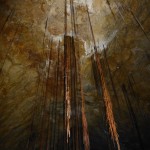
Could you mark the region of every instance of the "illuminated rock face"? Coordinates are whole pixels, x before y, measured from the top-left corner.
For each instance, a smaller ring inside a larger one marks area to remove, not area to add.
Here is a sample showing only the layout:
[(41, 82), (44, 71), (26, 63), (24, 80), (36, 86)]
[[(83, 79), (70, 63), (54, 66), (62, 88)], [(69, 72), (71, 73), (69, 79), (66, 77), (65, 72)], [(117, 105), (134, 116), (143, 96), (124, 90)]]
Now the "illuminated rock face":
[[(56, 0), (57, 1), (47, 0), (28, 0), (24, 1), (16, 0), (0, 0), (0, 88), (0, 149), (5, 150), (15, 150), (26, 149), (29, 137), (35, 103), (37, 104), (38, 114), (35, 118), (35, 129), (34, 127), (35, 137), (39, 132), (39, 128), (36, 128), (41, 112), (41, 101), (43, 100), (42, 85), (41, 81), (45, 82), (47, 75), (48, 63), (48, 59), (45, 53), (49, 53), (49, 39), (53, 38), (53, 59), (51, 69), (53, 73), (55, 66), (55, 61), (57, 58), (56, 47), (61, 40), (61, 52), (63, 53), (64, 17), (64, 1)], [(119, 2), (110, 0), (110, 6), (103, 0), (89, 0), (88, 3), (90, 14), (97, 45), (99, 49), (103, 49), (103, 45), (108, 48), (107, 52), (107, 56), (110, 69), (119, 100), (120, 108), (118, 108), (111, 84), (103, 52), (103, 50), (100, 57), (103, 65), (107, 82), (113, 102), (113, 108), (120, 137), (121, 149), (129, 150), (132, 149), (140, 149), (137, 134), (135, 129), (132, 125), (124, 96), (121, 87), (125, 84), (136, 117), (143, 141), (145, 149), (149, 149), (150, 145), (148, 141), (150, 137), (149, 129), (150, 101), (149, 103), (150, 95), (150, 43), (149, 39), (150, 23), (149, 11), (150, 3), (146, 0), (141, 1), (133, 0), (132, 1), (126, 0)], [(83, 82), (86, 106), (86, 114), (88, 123), (91, 147), (92, 150), (101, 149), (108, 149), (108, 145), (106, 135), (108, 130), (104, 128), (105, 124), (103, 120), (104, 106), (102, 98), (97, 96), (90, 55), (93, 53), (93, 45), (84, 1), (75, 1), (76, 11), (76, 22), (78, 29), (78, 34), (80, 46), (80, 50), (82, 55), (81, 60), (81, 71), (83, 78)], [(70, 12), (68, 1), (68, 32), (71, 36)], [(129, 5), (134, 14), (127, 10)], [(50, 75), (50, 79), (54, 80), (54, 75)], [(133, 87), (128, 83), (130, 78)], [(63, 108), (62, 105), (60, 105), (60, 114)], [(49, 88), (53, 87), (53, 84), (48, 84)], [(46, 24), (47, 19), (47, 28), (45, 28)], [(52, 96), (50, 92), (49, 97)]]

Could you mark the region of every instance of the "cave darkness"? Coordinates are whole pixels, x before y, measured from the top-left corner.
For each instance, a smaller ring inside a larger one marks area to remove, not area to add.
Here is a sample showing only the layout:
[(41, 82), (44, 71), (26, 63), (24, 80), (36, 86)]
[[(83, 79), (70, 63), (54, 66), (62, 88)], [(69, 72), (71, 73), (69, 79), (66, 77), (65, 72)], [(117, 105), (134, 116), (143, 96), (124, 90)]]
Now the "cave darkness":
[(0, 115), (0, 150), (121, 150), (150, 150), (150, 47), (150, 4), (149, 0), (0, 0)]

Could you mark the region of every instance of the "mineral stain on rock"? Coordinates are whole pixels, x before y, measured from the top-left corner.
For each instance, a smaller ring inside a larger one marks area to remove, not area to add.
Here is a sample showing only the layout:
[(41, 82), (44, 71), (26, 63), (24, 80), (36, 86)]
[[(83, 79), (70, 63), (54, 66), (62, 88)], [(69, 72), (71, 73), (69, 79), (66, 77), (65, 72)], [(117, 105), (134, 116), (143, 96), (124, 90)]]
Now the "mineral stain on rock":
[[(64, 93), (64, 16), (64, 1), (56, 0), (27, 0), (23, 1), (17, 0), (0, 0), (0, 115), (0, 150), (40, 149), (41, 137), (46, 140), (43, 142), (42, 149), (48, 148), (62, 149), (64, 142), (64, 126), (63, 119), (64, 107), (63, 103)], [(150, 4), (147, 0), (139, 1), (135, 0), (131, 1), (127, 0), (122, 1), (108, 0), (110, 1), (94, 0), (87, 1), (88, 6), (97, 48), (99, 54), (98, 56), (104, 72), (104, 76), (112, 102), (112, 108), (120, 143), (121, 150), (133, 150), (131, 149), (142, 150), (133, 117), (135, 116), (144, 149), (150, 149), (149, 139), (150, 137), (150, 117), (150, 62), (150, 43), (149, 39), (150, 23), (149, 10)], [(114, 146), (108, 129), (108, 123), (106, 120), (105, 106), (103, 102), (103, 95), (97, 92), (92, 63), (91, 58), (94, 52), (94, 45), (92, 41), (85, 1), (74, 1), (76, 26), (78, 33), (75, 41), (75, 48), (79, 50), (81, 56), (77, 59), (81, 66), (81, 71), (79, 72), (82, 76), (83, 92), (85, 99), (85, 115), (87, 120), (90, 148), (91, 150), (110, 149)], [(103, 44), (106, 49), (107, 59), (119, 102), (119, 107), (118, 107), (109, 74), (103, 49)], [(74, 34), (72, 32), (70, 3), (68, 0), (67, 4), (68, 32), (69, 36)], [(78, 129), (72, 126), (70, 128), (72, 134), (76, 135), (75, 131), (78, 131), (80, 141), (82, 141), (82, 122), (79, 122)], [(58, 58), (58, 44), (60, 40), (59, 72), (57, 72)], [(80, 89), (77, 85), (77, 97), (81, 100)], [(40, 125), (42, 116), (46, 116), (44, 125)], [(128, 109), (128, 102), (131, 103), (132, 109)], [(72, 116), (75, 120), (75, 111), (72, 111)], [(79, 149), (85, 149), (83, 142)], [(124, 85), (127, 92), (121, 90)], [(45, 96), (46, 85), (47, 83), (47, 96)], [(50, 62), (50, 73), (48, 74), (49, 64)], [(56, 102), (56, 88), (57, 90), (57, 105)], [(51, 60), (49, 57), (51, 48)], [(58, 79), (58, 86), (55, 84)], [(71, 138), (71, 144), (74, 144)]]

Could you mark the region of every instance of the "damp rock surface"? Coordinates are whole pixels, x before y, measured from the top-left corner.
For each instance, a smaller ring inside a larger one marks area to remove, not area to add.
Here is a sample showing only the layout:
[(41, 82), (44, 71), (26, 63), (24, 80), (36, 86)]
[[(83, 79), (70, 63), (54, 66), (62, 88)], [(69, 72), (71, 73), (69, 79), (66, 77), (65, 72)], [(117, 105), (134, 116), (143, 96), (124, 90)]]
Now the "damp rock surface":
[[(54, 83), (55, 79), (57, 62), (57, 53), (58, 43), (60, 40), (61, 57), (59, 57), (63, 66), (64, 7), (64, 1), (56, 0), (0, 0), (0, 115), (0, 149), (5, 150), (22, 150), (27, 149), (29, 138), (31, 134), (31, 126), (33, 119), (35, 109), (36, 113), (34, 120), (34, 134), (32, 138), (39, 136), (40, 128), (38, 125), (41, 117), (44, 98), (43, 94), (46, 88), (46, 81), (48, 82), (47, 86), (50, 92), (47, 94), (48, 99), (52, 98), (53, 91), (53, 87), (56, 88)], [(119, 1), (111, 0), (107, 1), (97, 0), (88, 0), (88, 5), (94, 34), (101, 62), (104, 70), (105, 78), (111, 97), (113, 105), (113, 110), (117, 126), (120, 141), (121, 149), (126, 150), (135, 149), (140, 150), (140, 146), (137, 134), (130, 115), (122, 89), (124, 84), (128, 92), (128, 96), (134, 111), (145, 149), (149, 149), (150, 129), (150, 77), (150, 21), (149, 13), (150, 3), (146, 0), (139, 1), (135, 0), (129, 1), (130, 0)], [(101, 149), (108, 149), (107, 137), (109, 134), (105, 126), (105, 109), (102, 96), (98, 96), (94, 79), (91, 57), (94, 51), (94, 46), (91, 34), (85, 3), (83, 0), (79, 2), (75, 0), (77, 36), (78, 40), (75, 41), (75, 45), (79, 47), (80, 53), (81, 73), (85, 99), (85, 108), (91, 144), (91, 150)], [(108, 63), (119, 101), (119, 106), (117, 103), (105, 58), (104, 54), (103, 45), (106, 49), (106, 54)], [(62, 101), (63, 95), (63, 80), (61, 81), (59, 89), (60, 93), (58, 108), (60, 116), (63, 112), (63, 105)], [(68, 9), (67, 13), (68, 21), (68, 34), (72, 36), (72, 28), (71, 24), (70, 7), (68, 2)], [(47, 81), (49, 62), (49, 52), (53, 38), (51, 62), (49, 80)], [(63, 68), (59, 71), (61, 79), (63, 79)], [(63, 128), (62, 119), (59, 124), (61, 129)], [(46, 114), (50, 113), (47, 105)], [(53, 109), (53, 101), (49, 104)], [(50, 117), (51, 122), (54, 122), (54, 118)]]

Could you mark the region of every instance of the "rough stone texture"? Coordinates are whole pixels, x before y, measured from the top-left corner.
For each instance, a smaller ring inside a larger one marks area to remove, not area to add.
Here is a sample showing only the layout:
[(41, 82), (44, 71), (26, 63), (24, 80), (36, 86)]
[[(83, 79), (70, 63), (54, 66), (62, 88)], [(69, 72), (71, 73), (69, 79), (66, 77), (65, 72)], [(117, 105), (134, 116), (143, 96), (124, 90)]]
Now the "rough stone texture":
[[(33, 109), (36, 103), (39, 113), (41, 113), (40, 106), (43, 99), (42, 94), (42, 84), (41, 80), (45, 80), (47, 68), (46, 61), (46, 57), (44, 54), (48, 52), (49, 46), (49, 40), (52, 36), (54, 40), (54, 53), (52, 65), (52, 70), (55, 68), (56, 48), (60, 39), (61, 43), (61, 48), (63, 51), (64, 17), (64, 0), (54, 0), (0, 0), (0, 76), (0, 149), (5, 150), (15, 150), (26, 149), (27, 142), (30, 134), (30, 127), (33, 116)], [(114, 18), (108, 5), (105, 0), (89, 0), (88, 5), (90, 9), (90, 14), (97, 45), (101, 55), (100, 57), (105, 71), (105, 75), (111, 95), (113, 103), (113, 108), (120, 137), (121, 149), (125, 150), (140, 149), (136, 133), (133, 128), (121, 88), (122, 83), (126, 85), (128, 90), (130, 99), (132, 103), (143, 138), (145, 149), (149, 149), (150, 129), (150, 91), (150, 40), (148, 40), (130, 12), (125, 7), (129, 6), (140, 22), (149, 39), (150, 27), (150, 4), (148, 0), (122, 0), (120, 1), (110, 0), (111, 8), (116, 17)], [(104, 108), (102, 98), (97, 96), (90, 57), (93, 53), (93, 44), (84, 2), (75, 0), (75, 4), (77, 13), (76, 17), (78, 30), (78, 36), (80, 40), (80, 45), (83, 82), (86, 101), (86, 113), (88, 122), (91, 145), (91, 149), (108, 149), (106, 135), (106, 129), (104, 128), (103, 113)], [(119, 100), (120, 110), (117, 106), (109, 77), (103, 53), (103, 46), (108, 47), (107, 54), (108, 60)], [(128, 86), (128, 77), (133, 77), (134, 81), (133, 87), (136, 95), (135, 98)], [(6, 19), (13, 8), (15, 8), (14, 14)], [(69, 2), (68, 4), (68, 22), (70, 22)], [(48, 16), (48, 26), (45, 33), (45, 24)], [(68, 33), (71, 34), (71, 26), (69, 23), (68, 28)], [(63, 106), (60, 103), (60, 114)], [(39, 128), (35, 128), (35, 132), (38, 133)], [(39, 117), (35, 118), (37, 125)], [(53, 75), (49, 79), (54, 80)], [(55, 85), (49, 85), (50, 88)], [(3, 23), (7, 20), (6, 24)], [(118, 8), (116, 7), (117, 2)]]

